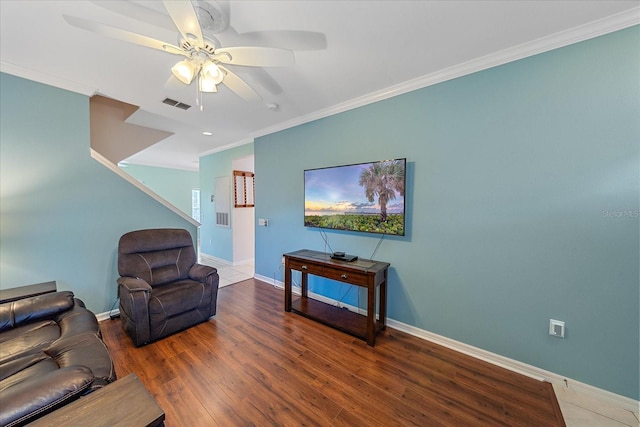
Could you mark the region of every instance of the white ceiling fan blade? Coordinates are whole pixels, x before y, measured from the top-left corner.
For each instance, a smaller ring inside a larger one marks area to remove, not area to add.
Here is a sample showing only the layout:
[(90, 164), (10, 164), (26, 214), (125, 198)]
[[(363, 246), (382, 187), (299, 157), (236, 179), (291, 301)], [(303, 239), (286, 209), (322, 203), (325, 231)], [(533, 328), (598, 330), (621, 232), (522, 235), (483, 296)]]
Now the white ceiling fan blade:
[(327, 41), (324, 33), (307, 31), (289, 30), (269, 30), (267, 31), (261, 31), (242, 33), (237, 35), (242, 38), (242, 44), (255, 46), (278, 47), (298, 51), (323, 50), (327, 48)]
[(222, 82), (224, 84), (231, 90), (239, 96), (249, 102), (260, 102), (262, 99), (260, 95), (252, 88), (238, 76), (227, 68), (222, 66), (218, 66), (225, 72), (225, 76)]
[(171, 18), (167, 15), (156, 10), (131, 1), (96, 0), (90, 0), (91, 3), (95, 5), (116, 13), (125, 16), (171, 31), (175, 31), (176, 27)]
[(145, 36), (100, 23), (68, 15), (63, 15), (63, 17), (70, 25), (111, 38), (155, 49), (167, 52), (172, 54), (188, 56), (188, 54), (181, 49), (177, 47), (161, 41)]
[(204, 40), (199, 22), (191, 1), (187, 0), (180, 1), (172, 0), (164, 0), (163, 2), (170, 16), (184, 39), (195, 43), (199, 47), (204, 47)]
[(257, 83), (273, 95), (277, 95), (283, 92), (282, 88), (277, 82), (268, 72), (261, 68), (257, 67), (253, 67), (249, 68), (245, 68), (243, 73), (250, 75), (253, 81)]
[(266, 67), (271, 66), (275, 67), (282, 66), (289, 66), (295, 63), (294, 55), (292, 51), (285, 49), (262, 47), (229, 47), (216, 50), (216, 55), (225, 53), (231, 56), (230, 60), (221, 55), (220, 62), (236, 65)]

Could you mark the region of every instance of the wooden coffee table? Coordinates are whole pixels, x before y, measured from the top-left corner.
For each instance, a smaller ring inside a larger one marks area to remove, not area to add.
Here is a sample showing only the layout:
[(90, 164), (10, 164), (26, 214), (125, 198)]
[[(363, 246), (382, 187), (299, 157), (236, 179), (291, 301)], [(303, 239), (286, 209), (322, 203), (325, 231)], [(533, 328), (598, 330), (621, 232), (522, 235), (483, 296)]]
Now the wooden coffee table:
[(164, 426), (165, 414), (153, 397), (139, 380), (135, 374), (131, 374), (114, 382), (50, 413), (28, 425), (31, 426), (71, 426), (90, 425), (96, 427), (107, 426), (112, 427), (119, 426), (123, 427), (140, 426)]

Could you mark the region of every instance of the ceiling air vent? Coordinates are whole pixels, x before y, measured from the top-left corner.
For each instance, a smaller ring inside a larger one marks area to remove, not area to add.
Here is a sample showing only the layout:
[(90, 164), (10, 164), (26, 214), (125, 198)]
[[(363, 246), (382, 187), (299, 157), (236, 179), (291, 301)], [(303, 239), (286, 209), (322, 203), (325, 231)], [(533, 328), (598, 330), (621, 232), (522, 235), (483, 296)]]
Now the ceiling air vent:
[(192, 106), (187, 104), (174, 100), (170, 98), (165, 98), (162, 102), (165, 104), (170, 105), (183, 110), (188, 110)]

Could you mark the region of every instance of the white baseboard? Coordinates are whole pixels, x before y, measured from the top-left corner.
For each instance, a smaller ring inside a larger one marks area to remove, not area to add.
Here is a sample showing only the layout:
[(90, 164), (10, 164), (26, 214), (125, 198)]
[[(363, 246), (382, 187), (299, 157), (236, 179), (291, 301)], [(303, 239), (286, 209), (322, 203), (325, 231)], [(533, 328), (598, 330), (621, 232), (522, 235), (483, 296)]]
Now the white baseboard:
[(227, 260), (223, 259), (210, 255), (201, 252), (199, 255), (199, 258), (207, 258), (214, 262), (219, 263), (223, 265), (231, 267), (232, 265), (233, 267), (233, 263)]
[(223, 259), (210, 255), (200, 252), (200, 258), (207, 258), (214, 262), (230, 267), (247, 265), (255, 263), (255, 258), (241, 260), (232, 262), (228, 260)]
[[(637, 414), (640, 406), (640, 402), (630, 398), (601, 389), (534, 366), (487, 351), (413, 326), (392, 319), (387, 317), (387, 325), (392, 328), (440, 345), (495, 365), (540, 381), (547, 381), (557, 386), (566, 387), (578, 393), (591, 397)], [(284, 283), (267, 277), (256, 274), (255, 279), (283, 289)], [(312, 298), (331, 304), (336, 304), (339, 302), (320, 295), (309, 293)], [(341, 304), (350, 310), (362, 314), (366, 314), (366, 310), (362, 310), (357, 307)], [(299, 293), (295, 287), (292, 292)]]
[(237, 266), (250, 265), (255, 263), (255, 259), (253, 258), (249, 258), (251, 259), (247, 259), (236, 261), (233, 262), (233, 266)]
[(108, 320), (113, 316), (118, 316), (119, 314), (119, 309), (115, 309), (110, 311), (97, 314), (96, 313), (96, 317), (99, 322), (101, 321)]
[(535, 379), (548, 382), (561, 387), (566, 387), (581, 394), (593, 397), (626, 410), (637, 413), (640, 402), (630, 398), (607, 391), (534, 366), (487, 351), (407, 324), (387, 318), (387, 326), (420, 338), (427, 340), (451, 349)]

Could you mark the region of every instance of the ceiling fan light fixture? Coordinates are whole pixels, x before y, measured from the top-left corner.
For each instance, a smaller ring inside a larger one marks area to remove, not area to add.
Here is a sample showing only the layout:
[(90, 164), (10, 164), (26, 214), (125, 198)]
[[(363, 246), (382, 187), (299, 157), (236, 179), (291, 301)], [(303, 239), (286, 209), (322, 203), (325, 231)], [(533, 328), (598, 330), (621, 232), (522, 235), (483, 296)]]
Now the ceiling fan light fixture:
[(216, 85), (221, 83), (224, 77), (221, 69), (212, 61), (207, 61), (202, 68), (201, 75), (206, 78), (212, 80)]
[(173, 66), (171, 70), (175, 77), (179, 79), (183, 83), (188, 85), (192, 81), (196, 74), (196, 66), (192, 62), (187, 60), (184, 60), (177, 63)]
[(199, 88), (200, 92), (210, 93), (217, 92), (216, 81), (207, 75), (203, 74), (202, 72), (199, 78)]

